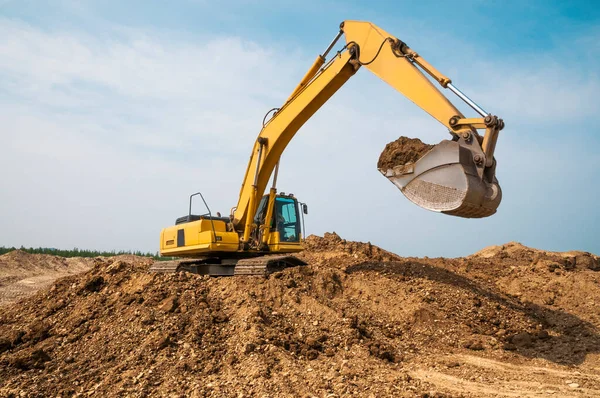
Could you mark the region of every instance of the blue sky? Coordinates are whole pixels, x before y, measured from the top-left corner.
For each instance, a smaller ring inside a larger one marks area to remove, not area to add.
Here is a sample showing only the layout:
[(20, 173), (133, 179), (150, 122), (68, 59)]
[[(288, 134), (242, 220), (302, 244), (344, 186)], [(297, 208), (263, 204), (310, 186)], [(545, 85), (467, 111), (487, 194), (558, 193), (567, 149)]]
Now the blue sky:
[(279, 187), (309, 203), (308, 231), (319, 234), (334, 230), (345, 238), (371, 242), (402, 255), (454, 256), (469, 254), (485, 246), (514, 240), (548, 250), (584, 250), (600, 253), (600, 211), (597, 207), (600, 171), (600, 129), (594, 121), (600, 110), (596, 96), (600, 87), (600, 8), (590, 1), (474, 1), (455, 2), (329, 1), (280, 2), (233, 1), (226, 4), (197, 0), (167, 3), (156, 1), (61, 1), (45, 2), (0, 0), (0, 105), (0, 161), (5, 183), (0, 192), (0, 245), (157, 250), (159, 230), (187, 211), (187, 194), (201, 189), (214, 209), (226, 213), (235, 203), (249, 152), (265, 112), (285, 100), (316, 55), (331, 41), (343, 19), (370, 20), (408, 43), (488, 111), (503, 117), (508, 125), (500, 137), (496, 154), (504, 198), (497, 214), (485, 220), (465, 220), (427, 212), (409, 203), (374, 167), (383, 145), (401, 135), (415, 136), (433, 144), (447, 137), (444, 128), (407, 100), (363, 69), (299, 131), (283, 156)]

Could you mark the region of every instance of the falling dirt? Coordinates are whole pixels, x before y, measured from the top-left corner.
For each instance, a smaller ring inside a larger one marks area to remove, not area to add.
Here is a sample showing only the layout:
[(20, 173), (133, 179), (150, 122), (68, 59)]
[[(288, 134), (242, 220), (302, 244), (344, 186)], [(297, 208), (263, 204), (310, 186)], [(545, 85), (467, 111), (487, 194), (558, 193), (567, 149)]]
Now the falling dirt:
[(53, 397), (87, 396), (248, 397), (252, 396), (303, 397), (339, 397), (351, 395), (363, 397), (600, 397), (600, 277), (598, 256), (581, 252), (555, 253), (531, 249), (516, 243), (488, 248), (466, 258), (403, 258), (367, 243), (345, 241), (334, 233), (322, 237), (310, 236), (301, 257), (311, 265), (284, 270), (267, 277), (214, 278), (189, 274), (148, 274), (150, 260), (138, 257), (95, 259), (91, 270), (57, 280), (51, 286), (17, 303), (0, 308), (0, 396)]
[(377, 165), (378, 169), (384, 170), (393, 169), (395, 166), (404, 165), (408, 163), (414, 163), (418, 160), (434, 147), (434, 145), (425, 144), (420, 139), (401, 136), (395, 141), (388, 143), (380, 155)]

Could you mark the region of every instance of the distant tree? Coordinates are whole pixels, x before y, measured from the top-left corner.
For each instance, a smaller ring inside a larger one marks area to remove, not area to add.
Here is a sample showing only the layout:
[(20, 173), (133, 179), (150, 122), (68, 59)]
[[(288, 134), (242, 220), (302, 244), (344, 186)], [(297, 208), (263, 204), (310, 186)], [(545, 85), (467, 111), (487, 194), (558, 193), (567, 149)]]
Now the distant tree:
[(51, 248), (44, 248), (40, 247), (36, 248), (26, 248), (22, 246), (18, 249), (14, 247), (8, 247), (0, 246), (0, 256), (15, 250), (19, 250), (32, 254), (48, 254), (63, 257), (111, 257), (121, 255), (133, 255), (153, 258), (159, 260), (165, 260), (172, 259), (169, 257), (161, 257), (158, 252), (154, 253), (148, 252), (145, 253), (141, 251), (122, 251), (124, 250), (117, 251), (113, 250), (109, 251), (102, 251), (74, 248), (70, 250)]

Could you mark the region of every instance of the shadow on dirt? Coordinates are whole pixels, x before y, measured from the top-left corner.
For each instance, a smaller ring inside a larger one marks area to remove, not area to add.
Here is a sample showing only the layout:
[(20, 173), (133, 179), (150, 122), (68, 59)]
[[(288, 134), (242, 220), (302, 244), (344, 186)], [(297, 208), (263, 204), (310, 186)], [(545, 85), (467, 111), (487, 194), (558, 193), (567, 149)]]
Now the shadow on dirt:
[(362, 263), (347, 268), (346, 273), (351, 274), (359, 272), (377, 272), (392, 278), (398, 277), (409, 279), (425, 279), (435, 282), (452, 286), (475, 295), (482, 300), (504, 307), (522, 315), (526, 319), (543, 326), (543, 330), (547, 331), (541, 339), (531, 336), (531, 341), (527, 341), (523, 344), (512, 344), (510, 335), (500, 339), (504, 342), (504, 349), (514, 350), (521, 355), (532, 358), (542, 358), (563, 365), (574, 365), (581, 364), (585, 359), (587, 354), (600, 352), (600, 336), (596, 326), (570, 313), (560, 310), (552, 309), (529, 302), (522, 302), (516, 298), (498, 291), (492, 286), (464, 277), (446, 269), (418, 261), (408, 260), (384, 263)]

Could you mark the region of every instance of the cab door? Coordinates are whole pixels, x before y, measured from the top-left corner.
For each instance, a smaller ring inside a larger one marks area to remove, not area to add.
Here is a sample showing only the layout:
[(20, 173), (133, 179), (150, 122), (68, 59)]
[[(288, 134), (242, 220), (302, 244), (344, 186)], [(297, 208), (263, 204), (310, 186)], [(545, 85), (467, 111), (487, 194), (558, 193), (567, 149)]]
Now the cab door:
[(275, 225), (275, 229), (279, 234), (279, 242), (300, 242), (301, 230), (300, 219), (297, 201), (294, 197), (277, 196), (275, 202), (274, 217)]

